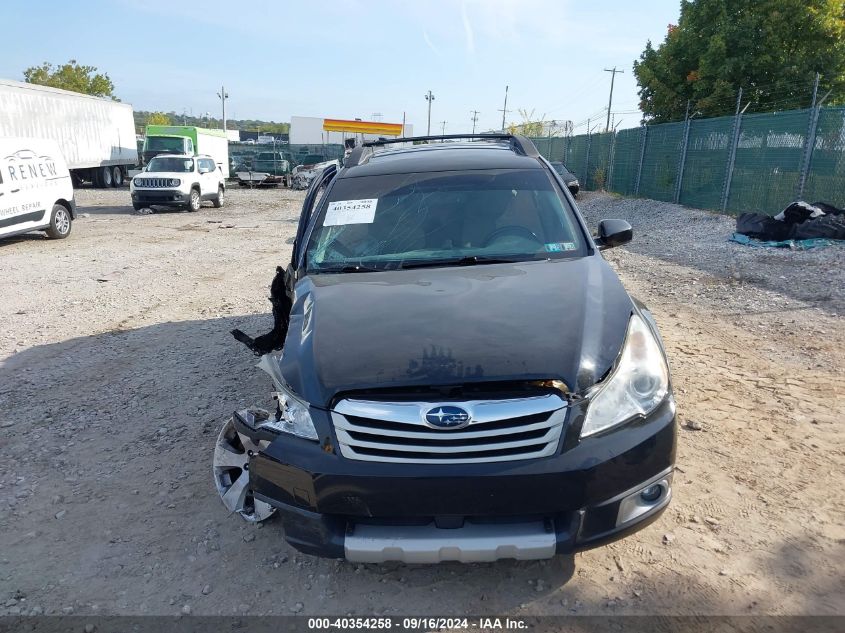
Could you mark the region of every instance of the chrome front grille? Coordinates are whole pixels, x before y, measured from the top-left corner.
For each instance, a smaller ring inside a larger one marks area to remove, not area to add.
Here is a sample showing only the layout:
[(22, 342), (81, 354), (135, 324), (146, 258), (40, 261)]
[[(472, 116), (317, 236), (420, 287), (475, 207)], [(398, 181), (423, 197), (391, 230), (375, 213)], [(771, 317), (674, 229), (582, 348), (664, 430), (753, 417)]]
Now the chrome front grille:
[[(336, 406), (331, 415), (342, 455), (351, 459), (370, 461), (408, 463), (469, 463), (533, 459), (551, 455), (556, 451), (566, 415), (566, 401), (555, 395), (502, 400), (481, 400), (461, 402), (384, 402), (344, 399)], [(433, 427), (425, 421), (426, 413), (442, 405), (456, 405), (470, 413), (470, 423), (463, 428), (451, 430)]]
[(170, 179), (160, 178), (136, 178), (134, 182), (135, 182), (136, 187), (151, 188), (161, 188), (170, 187), (169, 182)]

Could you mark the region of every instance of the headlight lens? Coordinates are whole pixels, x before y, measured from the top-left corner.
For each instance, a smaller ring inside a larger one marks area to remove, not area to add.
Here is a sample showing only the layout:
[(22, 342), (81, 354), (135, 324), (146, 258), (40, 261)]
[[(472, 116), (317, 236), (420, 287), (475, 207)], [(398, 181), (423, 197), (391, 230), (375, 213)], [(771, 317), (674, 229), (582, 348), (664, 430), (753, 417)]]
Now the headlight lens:
[(274, 395), (278, 400), (282, 415), (281, 419), (277, 421), (274, 417), (265, 422), (260, 426), (278, 432), (282, 432), (312, 440), (318, 440), (318, 436), (310, 415), (308, 403), (296, 395), (286, 384), (279, 368), (279, 357), (275, 354), (264, 354), (256, 365), (270, 375), (277, 390)]
[(668, 392), (669, 377), (666, 363), (657, 341), (645, 322), (638, 315), (633, 315), (630, 320), (623, 350), (617, 366), (609, 377), (599, 386), (591, 397), (581, 434), (582, 438), (595, 434), (624, 422), (637, 415), (646, 415), (655, 409), (663, 400)]
[(181, 184), (181, 180), (179, 179), (170, 179), (169, 182), (169, 186), (173, 187), (177, 187)]
[(311, 417), (308, 404), (294, 395), (290, 390), (284, 389), (275, 393), (283, 416), (277, 421), (274, 417), (264, 423), (260, 426), (276, 431), (287, 433), (310, 440), (318, 440), (318, 436)]

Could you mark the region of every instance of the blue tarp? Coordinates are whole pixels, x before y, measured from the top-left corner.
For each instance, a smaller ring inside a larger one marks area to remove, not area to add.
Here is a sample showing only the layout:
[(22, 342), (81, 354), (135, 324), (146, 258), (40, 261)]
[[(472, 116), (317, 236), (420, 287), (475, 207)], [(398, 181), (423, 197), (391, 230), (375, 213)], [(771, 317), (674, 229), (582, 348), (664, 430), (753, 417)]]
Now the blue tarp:
[(828, 247), (836, 243), (835, 240), (820, 238), (816, 238), (799, 240), (767, 241), (755, 239), (739, 233), (733, 233), (729, 239), (740, 244), (756, 247), (783, 248), (788, 248), (794, 250), (805, 250)]

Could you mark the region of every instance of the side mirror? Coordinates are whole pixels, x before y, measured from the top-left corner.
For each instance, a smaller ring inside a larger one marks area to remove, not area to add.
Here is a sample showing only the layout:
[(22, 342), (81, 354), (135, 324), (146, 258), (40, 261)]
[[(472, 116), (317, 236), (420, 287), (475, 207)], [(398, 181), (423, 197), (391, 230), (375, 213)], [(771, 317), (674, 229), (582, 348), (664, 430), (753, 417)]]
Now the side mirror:
[(631, 241), (633, 237), (633, 230), (630, 224), (626, 221), (618, 219), (608, 219), (600, 221), (598, 228), (598, 234), (594, 240), (600, 251), (625, 244)]

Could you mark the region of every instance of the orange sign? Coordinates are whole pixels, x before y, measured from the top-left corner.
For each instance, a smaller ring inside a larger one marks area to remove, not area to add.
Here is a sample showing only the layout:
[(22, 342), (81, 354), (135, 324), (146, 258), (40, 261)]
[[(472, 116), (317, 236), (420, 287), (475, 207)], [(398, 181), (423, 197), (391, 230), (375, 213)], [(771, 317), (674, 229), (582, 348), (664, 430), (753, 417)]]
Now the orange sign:
[(403, 124), (395, 123), (376, 122), (352, 120), (324, 119), (323, 128), (324, 131), (331, 131), (353, 133), (359, 133), (383, 136), (401, 136)]

